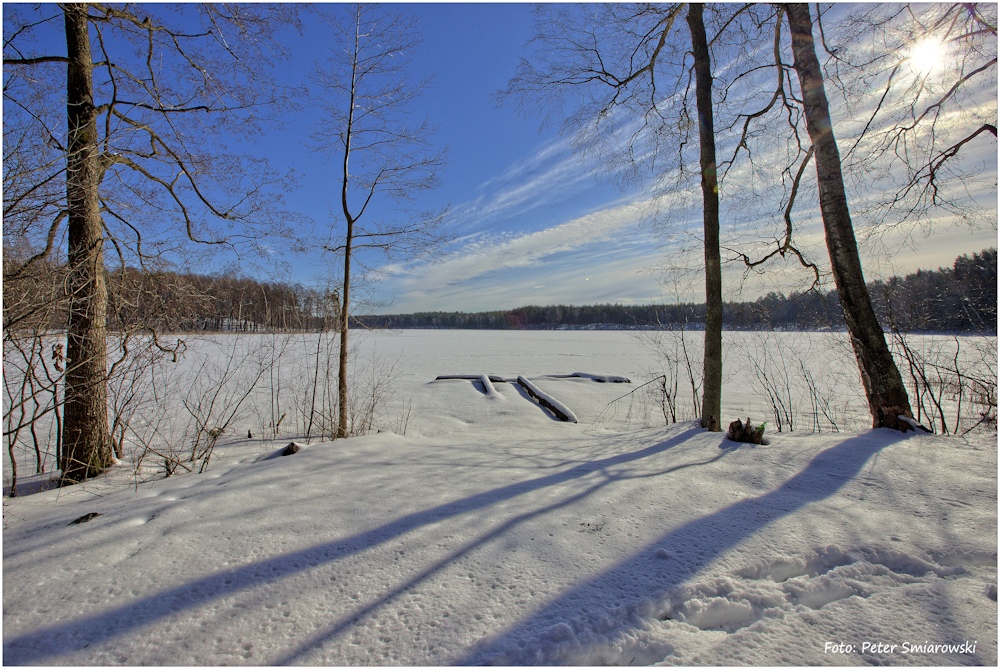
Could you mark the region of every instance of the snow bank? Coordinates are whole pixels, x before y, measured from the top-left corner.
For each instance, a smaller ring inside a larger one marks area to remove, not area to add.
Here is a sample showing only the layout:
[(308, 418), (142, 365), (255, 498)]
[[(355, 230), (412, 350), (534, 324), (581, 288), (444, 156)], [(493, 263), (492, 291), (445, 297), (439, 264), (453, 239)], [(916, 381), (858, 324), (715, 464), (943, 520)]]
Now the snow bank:
[[(107, 480), (12, 500), (4, 512), (4, 659), (7, 664), (136, 665), (298, 664), (331, 665), (566, 664), (814, 665), (819, 664), (996, 664), (996, 443), (991, 439), (959, 439), (876, 430), (858, 434), (779, 434), (769, 446), (721, 448), (723, 437), (686, 424), (660, 430), (594, 435), (577, 426), (547, 421), (522, 430), (478, 432), (476, 440), (375, 435), (313, 446), (291, 456), (256, 463), (247, 451), (220, 452), (218, 465), (203, 475), (176, 476), (136, 487)], [(90, 512), (99, 514), (83, 525), (69, 522)]]

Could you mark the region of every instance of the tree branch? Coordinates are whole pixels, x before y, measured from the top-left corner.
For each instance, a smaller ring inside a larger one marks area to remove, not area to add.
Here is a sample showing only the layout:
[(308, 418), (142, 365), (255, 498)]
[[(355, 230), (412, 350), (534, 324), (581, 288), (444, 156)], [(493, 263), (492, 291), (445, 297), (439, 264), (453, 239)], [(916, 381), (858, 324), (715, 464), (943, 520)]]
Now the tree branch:
[(41, 57), (10, 59), (5, 58), (3, 61), (3, 65), (20, 66), (30, 66), (45, 63), (69, 63), (69, 58), (62, 56), (39, 56)]

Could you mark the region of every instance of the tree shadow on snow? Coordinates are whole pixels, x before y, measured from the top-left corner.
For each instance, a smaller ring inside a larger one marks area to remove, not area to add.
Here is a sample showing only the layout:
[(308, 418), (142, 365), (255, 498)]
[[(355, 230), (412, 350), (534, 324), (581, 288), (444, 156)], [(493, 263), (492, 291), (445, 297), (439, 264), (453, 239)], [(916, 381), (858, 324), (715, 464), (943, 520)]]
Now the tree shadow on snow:
[[(662, 442), (631, 452), (584, 462), (565, 470), (489, 490), (424, 510), (405, 515), (381, 526), (362, 533), (231, 569), (223, 570), (100, 613), (49, 626), (3, 640), (3, 664), (44, 664), (86, 646), (105, 644), (120, 636), (181, 612), (197, 608), (216, 599), (240, 593), (361, 552), (442, 520), (487, 508), (497, 503), (657, 455), (688, 440), (703, 430), (691, 427)], [(547, 506), (514, 517), (423, 571), (415, 577), (382, 596), (374, 603), (345, 614), (342, 620), (302, 643), (278, 662), (295, 662), (317, 644), (337, 634), (366, 612), (382, 606), (459, 557), (529, 519), (580, 500), (621, 477), (606, 475), (581, 492)], [(703, 463), (687, 463), (657, 473), (661, 476), (674, 470), (715, 461), (724, 456), (724, 452)]]
[[(614, 464), (619, 464), (623, 461), (618, 457), (604, 459), (596, 462), (604, 463), (597, 469), (588, 469), (588, 471), (600, 471), (602, 478), (578, 493), (545, 506), (516, 515), (436, 562), (405, 582), (393, 588), (369, 604), (345, 614), (338, 622), (311, 636), (297, 647), (274, 661), (276, 665), (307, 663), (307, 656), (310, 651), (348, 629), (361, 618), (388, 604), (464, 556), (502, 536), (517, 526), (532, 519), (574, 504), (597, 492), (608, 485), (622, 480), (663, 476), (692, 467), (710, 464), (724, 457), (728, 453), (720, 453), (706, 460), (683, 463), (657, 472), (638, 474), (624, 474), (607, 471)], [(692, 429), (652, 448), (662, 450), (686, 441)]]
[(54, 489), (59, 487), (60, 473), (57, 471), (53, 472), (27, 476), (23, 476), (18, 479), (16, 487), (16, 495), (11, 498), (12, 485), (8, 482), (4, 482), (2, 490), (3, 497), (11, 499), (15, 499)]
[[(641, 607), (661, 598), (699, 572), (725, 552), (777, 520), (835, 494), (861, 471), (870, 458), (889, 445), (905, 438), (903, 434), (882, 429), (855, 436), (821, 452), (801, 471), (779, 487), (758, 497), (744, 500), (680, 526), (595, 578), (572, 589), (501, 635), (481, 642), (455, 664), (462, 665), (502, 664), (507, 665), (538, 665), (575, 663), (568, 654), (574, 646), (579, 651), (591, 643), (608, 645), (615, 640), (608, 638), (608, 621), (619, 621), (613, 632), (618, 638), (626, 635)], [(657, 550), (668, 548), (674, 556), (668, 562), (657, 556)]]

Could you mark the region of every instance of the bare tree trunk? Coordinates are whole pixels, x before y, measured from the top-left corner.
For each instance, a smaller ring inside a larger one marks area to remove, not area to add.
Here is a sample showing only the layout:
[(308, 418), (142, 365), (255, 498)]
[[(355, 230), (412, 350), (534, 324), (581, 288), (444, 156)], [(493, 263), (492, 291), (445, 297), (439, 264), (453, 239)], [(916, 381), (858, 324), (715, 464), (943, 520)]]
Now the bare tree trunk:
[[(388, 259), (421, 251), (441, 241), (442, 237), (434, 232), (442, 216), (421, 216), (415, 221), (384, 219), (369, 226), (364, 218), (370, 202), (383, 196), (393, 199), (410, 199), (416, 192), (437, 187), (437, 169), (443, 162), (443, 153), (430, 151), (429, 137), (432, 133), (425, 121), (411, 126), (405, 121), (410, 115), (409, 103), (422, 93), (426, 82), (414, 83), (406, 72), (408, 55), (419, 45), (414, 21), (401, 12), (378, 5), (356, 5), (340, 13), (331, 25), (347, 48), (338, 47), (331, 53), (333, 67), (318, 75), (319, 84), (333, 101), (320, 120), (318, 137), (323, 145), (337, 146), (341, 162), (341, 205), (345, 230), (335, 244), (322, 246), (331, 253), (343, 253), (343, 281), (339, 299), (339, 341), (338, 415), (335, 438), (345, 438), (364, 429), (360, 424), (351, 425), (348, 366), (353, 254), (369, 249)], [(361, 151), (360, 159), (351, 165), (352, 151)]]
[(703, 202), (704, 248), (706, 280), (706, 307), (703, 394), (701, 426), (711, 431), (720, 431), (722, 380), (722, 282), (721, 271), (719, 205), (712, 97), (712, 81), (711, 66), (703, 15), (704, 5), (692, 2), (687, 18), (691, 33), (696, 83), (696, 99), (699, 121), (701, 182)]
[(87, 4), (69, 4), (64, 6), (68, 58), (67, 79), (68, 144), (66, 183), (68, 211), (68, 288), (69, 292), (68, 363), (65, 384), (64, 428), (61, 466), (64, 480), (79, 481), (103, 471), (110, 465), (112, 457), (107, 411), (106, 365), (107, 291), (104, 274), (103, 237), (98, 195), (101, 167), (97, 144), (96, 111), (93, 100), (92, 67)]
[(889, 427), (906, 431), (910, 426), (898, 416), (913, 418), (907, 393), (873, 309), (865, 282), (844, 186), (839, 152), (833, 130), (821, 68), (816, 55), (808, 4), (785, 4), (791, 36), (795, 68), (799, 78), (808, 133), (814, 146), (821, 209), (833, 274), (869, 404), (874, 427)]
[(341, 307), (340, 312), (340, 328), (338, 386), (338, 397), (339, 405), (336, 438), (347, 438), (349, 434), (348, 415), (349, 417), (347, 368), (348, 358), (348, 334), (350, 283), (350, 264), (351, 266), (353, 221), (348, 216), (348, 231), (346, 237), (346, 243)]
[(348, 416), (349, 412), (347, 368), (348, 358), (348, 336), (350, 285), (350, 273), (353, 249), (355, 219), (350, 210), (348, 194), (350, 182), (349, 164), (352, 147), (354, 114), (358, 77), (358, 56), (360, 48), (360, 15), (355, 28), (349, 103), (344, 142), (341, 201), (346, 227), (344, 249), (344, 261), (343, 282), (339, 318), (340, 331), (338, 377), (338, 422), (335, 438), (345, 438), (349, 436)]

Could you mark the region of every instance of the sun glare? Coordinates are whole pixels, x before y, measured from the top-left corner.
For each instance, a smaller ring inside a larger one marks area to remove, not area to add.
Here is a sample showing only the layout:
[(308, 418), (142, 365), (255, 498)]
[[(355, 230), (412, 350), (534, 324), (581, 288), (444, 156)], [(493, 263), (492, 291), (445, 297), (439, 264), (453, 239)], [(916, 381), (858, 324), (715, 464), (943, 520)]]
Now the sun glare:
[(920, 75), (927, 75), (944, 66), (945, 50), (944, 46), (937, 38), (928, 38), (915, 43), (911, 48), (908, 57), (910, 65), (914, 72)]

